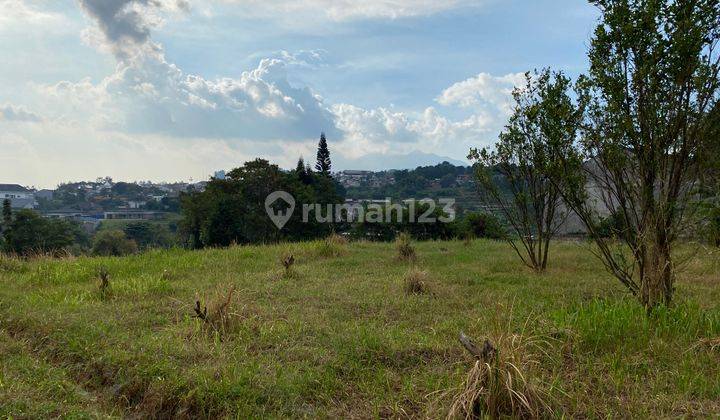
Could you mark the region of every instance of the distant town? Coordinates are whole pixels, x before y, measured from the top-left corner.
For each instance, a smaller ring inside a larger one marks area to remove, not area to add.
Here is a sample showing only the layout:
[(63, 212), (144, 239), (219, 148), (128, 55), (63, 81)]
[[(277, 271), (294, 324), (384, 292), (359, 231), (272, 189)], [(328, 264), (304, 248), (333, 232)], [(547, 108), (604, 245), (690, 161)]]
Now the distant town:
[[(102, 220), (157, 220), (180, 211), (180, 194), (204, 191), (208, 181), (159, 183), (147, 181), (132, 182), (116, 181), (109, 177), (102, 177), (92, 181), (62, 183), (54, 189), (37, 189), (17, 183), (0, 184), (0, 199), (9, 201), (13, 209), (33, 209), (48, 218), (70, 219), (81, 223), (89, 231), (94, 230)], [(436, 166), (420, 167), (414, 170), (390, 170), (377, 172), (362, 170), (346, 170), (333, 173), (333, 177), (346, 192), (346, 200), (350, 202), (377, 201), (421, 196), (434, 197), (444, 196), (456, 198), (469, 209), (482, 207), (476, 196), (471, 167), (454, 166), (446, 161)], [(225, 179), (226, 172), (222, 170), (215, 172), (210, 179)]]

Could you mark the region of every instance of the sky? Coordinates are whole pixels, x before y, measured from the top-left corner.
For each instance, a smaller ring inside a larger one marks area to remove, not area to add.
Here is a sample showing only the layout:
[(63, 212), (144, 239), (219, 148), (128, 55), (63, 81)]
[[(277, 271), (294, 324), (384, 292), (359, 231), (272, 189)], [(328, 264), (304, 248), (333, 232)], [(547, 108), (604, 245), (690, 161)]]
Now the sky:
[(511, 90), (523, 82), (524, 72), (549, 66), (575, 77), (585, 71), (587, 46), (598, 17), (597, 9), (582, 0), (23, 0), (0, 0), (0, 181), (50, 189), (59, 183), (108, 176), (124, 181), (197, 181), (207, 179), (215, 170), (229, 170), (259, 156), (290, 169), (300, 156), (313, 162), (320, 132), (326, 133), (335, 169), (400, 169), (442, 162), (465, 163), (469, 148), (492, 146), (512, 110)]

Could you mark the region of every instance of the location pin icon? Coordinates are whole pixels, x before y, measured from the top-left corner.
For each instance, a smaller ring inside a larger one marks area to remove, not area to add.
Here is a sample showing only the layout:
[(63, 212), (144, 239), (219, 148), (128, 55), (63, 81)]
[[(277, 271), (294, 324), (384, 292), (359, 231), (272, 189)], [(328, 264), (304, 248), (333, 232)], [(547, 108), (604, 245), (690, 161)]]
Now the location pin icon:
[[(275, 191), (267, 196), (265, 202), (265, 209), (269, 217), (280, 231), (290, 219), (295, 209), (295, 201), (291, 194), (284, 191)], [(271, 205), (279, 199), (284, 201), (288, 204), (288, 208), (285, 210), (279, 210), (276, 212)]]

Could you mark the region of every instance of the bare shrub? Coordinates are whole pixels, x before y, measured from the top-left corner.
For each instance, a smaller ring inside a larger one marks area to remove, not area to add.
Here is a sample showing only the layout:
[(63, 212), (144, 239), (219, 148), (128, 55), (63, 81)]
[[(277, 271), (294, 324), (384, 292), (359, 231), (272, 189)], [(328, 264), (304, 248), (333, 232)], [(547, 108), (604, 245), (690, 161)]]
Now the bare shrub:
[(293, 254), (284, 254), (281, 258), (281, 263), (283, 266), (286, 272), (290, 271), (295, 263), (295, 259)]
[(485, 339), (481, 348), (461, 332), (460, 341), (476, 360), (459, 392), (455, 395), (447, 419), (456, 418), (474, 419), (487, 417), (496, 418), (508, 417), (515, 418), (537, 418), (549, 416), (553, 413), (549, 403), (550, 396), (537, 376), (537, 372), (541, 364), (541, 355), (548, 355), (543, 349), (549, 342), (537, 336), (529, 335), (524, 332), (518, 333), (501, 332), (493, 334), (493, 338)]
[(399, 260), (404, 261), (415, 261), (417, 257), (415, 249), (412, 244), (410, 235), (402, 231), (397, 237), (395, 243), (398, 254), (397, 256)]
[(238, 316), (232, 310), (233, 295), (235, 291), (235, 286), (232, 286), (226, 294), (217, 293), (212, 297), (208, 299), (208, 306), (203, 306), (200, 299), (196, 300), (193, 317), (200, 319), (203, 323), (203, 328), (209, 332), (217, 333), (221, 338), (234, 330), (237, 324)]
[(430, 288), (428, 282), (428, 273), (425, 271), (421, 271), (417, 269), (413, 268), (405, 275), (404, 282), (404, 290), (407, 295), (421, 295), (430, 293)]

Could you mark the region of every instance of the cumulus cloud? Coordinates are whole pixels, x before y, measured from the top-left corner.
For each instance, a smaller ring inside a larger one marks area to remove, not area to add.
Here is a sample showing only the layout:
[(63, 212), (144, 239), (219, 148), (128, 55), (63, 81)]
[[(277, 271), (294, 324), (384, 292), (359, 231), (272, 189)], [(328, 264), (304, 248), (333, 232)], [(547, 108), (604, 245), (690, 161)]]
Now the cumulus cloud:
[(324, 104), (322, 98), (308, 88), (291, 86), (287, 79), (286, 65), (314, 65), (321, 62), (324, 52), (315, 50), (292, 53), (281, 51), (276, 58), (261, 60), (257, 68), (243, 72), (238, 77), (209, 80), (197, 75), (187, 74), (166, 59), (162, 47), (151, 40), (151, 29), (156, 25), (147, 14), (150, 10), (181, 10), (187, 7), (185, 0), (119, 0), (112, 2), (104, 0), (81, 0), (82, 7), (97, 23), (104, 48), (114, 53), (118, 62), (116, 71), (96, 85), (86, 79), (76, 83), (66, 81), (40, 88), (42, 92), (60, 102), (72, 105), (76, 120), (91, 114), (93, 122), (104, 128), (139, 133), (160, 133), (181, 137), (213, 137), (217, 138), (302, 140), (314, 137), (323, 129), (330, 135), (337, 134), (332, 113)]
[[(158, 11), (187, 11), (189, 7), (188, 0), (80, 0), (80, 4), (87, 14), (95, 20), (99, 30), (113, 53), (124, 59), (136, 49), (150, 45), (150, 39), (151, 29), (159, 25), (163, 21)], [(93, 41), (98, 39), (90, 32), (85, 34), (86, 39)]]
[(457, 106), (465, 108), (473, 108), (490, 107), (502, 110), (508, 113), (511, 111), (512, 93), (516, 86), (523, 86), (525, 83), (525, 77), (524, 73), (512, 73), (497, 77), (487, 73), (481, 73), (476, 76), (454, 84), (443, 91), (436, 100), (442, 105), (451, 106)]
[(22, 0), (0, 0), (0, 9), (3, 13), (0, 13), (0, 29), (14, 25), (20, 24), (25, 25), (43, 25), (61, 20), (60, 15), (39, 10), (37, 7)]
[(215, 0), (221, 3), (229, 3), (240, 7), (247, 13), (268, 17), (286, 14), (323, 15), (330, 19), (339, 21), (351, 19), (366, 18), (380, 18), (393, 19), (406, 17), (425, 16), (461, 7), (476, 6), (485, 2), (481, 0), (446, 0), (442, 1), (432, 0), (367, 0), (363, 1), (351, 0), (306, 0), (302, 1), (292, 0)]
[[(464, 156), (470, 146), (490, 141), (505, 121), (509, 107), (513, 86), (522, 80), (523, 74), (496, 76), (484, 73), (453, 85), (441, 92), (436, 101), (443, 106), (469, 110), (469, 115), (459, 119), (450, 119), (431, 106), (419, 112), (398, 111), (391, 107), (363, 108), (346, 103), (326, 104), (322, 97), (308, 88), (290, 85), (287, 75), (288, 66), (323, 66), (327, 52), (322, 50), (281, 51), (260, 61), (257, 67), (234, 76), (210, 80), (198, 75), (188, 74), (166, 59), (162, 46), (152, 41), (152, 29), (161, 24), (162, 18), (155, 16), (164, 11), (182, 11), (188, 7), (184, 0), (80, 0), (82, 8), (97, 24), (95, 36), (99, 46), (115, 55), (117, 63), (116, 71), (96, 84), (88, 78), (75, 83), (66, 81), (39, 88), (46, 98), (57, 102), (57, 108), (69, 113), (56, 119), (89, 123), (104, 130), (146, 137), (160, 135), (166, 138), (213, 139), (224, 141), (262, 142), (287, 147), (294, 144), (295, 150), (311, 150), (321, 130), (338, 143), (337, 151), (349, 158), (375, 153), (406, 153), (417, 150), (428, 152), (440, 150), (453, 156)], [(435, 2), (396, 0), (370, 2), (364, 6), (354, 2), (349, 8), (361, 8), (366, 16), (380, 15), (391, 9), (396, 13), (431, 13), (436, 7)], [(337, 7), (336, 3), (311, 2), (305, 5)]]
[(10, 104), (0, 105), (0, 120), (23, 122), (39, 122), (43, 119), (38, 115), (25, 109), (25, 108), (18, 106), (14, 106)]
[(385, 108), (365, 109), (347, 104), (339, 104), (332, 107), (338, 127), (343, 131), (345, 142), (342, 149), (348, 156), (358, 157), (370, 152), (393, 153), (407, 153), (414, 150), (422, 150), (428, 152), (442, 150), (447, 153), (464, 156), (470, 144), (492, 132), (493, 121), (477, 114), (459, 121), (453, 121), (439, 114), (435, 108), (429, 107), (418, 115), (410, 115), (404, 112), (397, 112)]
[(275, 56), (286, 64), (304, 67), (319, 67), (324, 65), (328, 52), (323, 49), (314, 49), (312, 50), (300, 50), (296, 52), (290, 52), (283, 50), (279, 51)]

